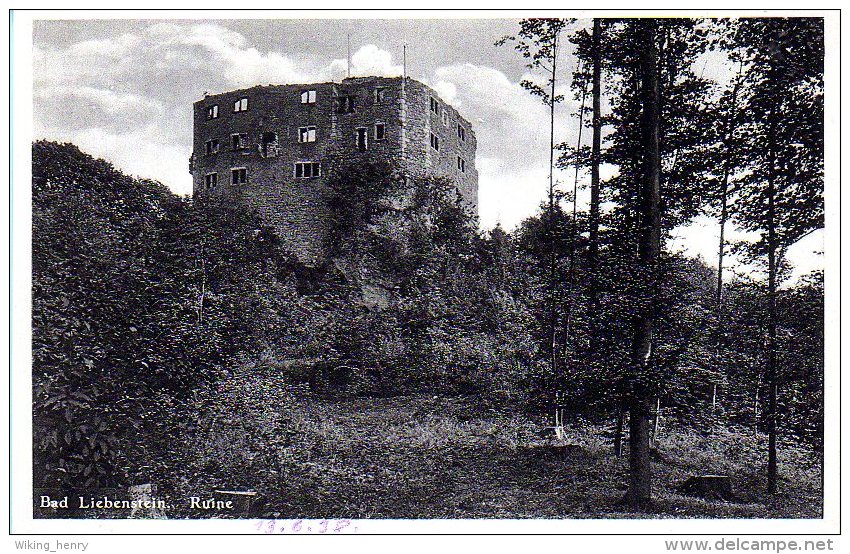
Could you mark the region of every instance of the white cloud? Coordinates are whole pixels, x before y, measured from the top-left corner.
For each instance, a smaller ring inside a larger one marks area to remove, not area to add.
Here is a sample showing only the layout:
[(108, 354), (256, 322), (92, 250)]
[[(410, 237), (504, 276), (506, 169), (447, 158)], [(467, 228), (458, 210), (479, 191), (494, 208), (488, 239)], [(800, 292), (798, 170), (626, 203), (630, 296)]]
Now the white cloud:
[(143, 112), (150, 115), (159, 116), (164, 112), (164, 107), (161, 102), (154, 99), (145, 98), (135, 94), (127, 93), (117, 93), (111, 90), (84, 86), (49, 85), (41, 87), (34, 92), (34, 97), (40, 100), (47, 100), (51, 98), (64, 97), (75, 103), (83, 103), (87, 110), (102, 110), (109, 114), (125, 114), (129, 112)]
[[(161, 180), (179, 194), (192, 191), (187, 166), (192, 140), (191, 104), (207, 92), (215, 93), (258, 84), (316, 82), (342, 79), (346, 74), (347, 60), (323, 58), (309, 51), (283, 52), (258, 50), (245, 35), (220, 25), (163, 22), (136, 31), (96, 40), (82, 40), (62, 48), (45, 45), (33, 45), (34, 126), (36, 137), (72, 141), (91, 154), (105, 158), (127, 172)], [(489, 228), (499, 222), (510, 230), (535, 211), (545, 197), (548, 183), (549, 114), (546, 105), (523, 89), (519, 81), (535, 77), (525, 73), (514, 80), (496, 68), (480, 64), (458, 63), (435, 68), (424, 80), (471, 122), (478, 141), (479, 201), (482, 227)], [(680, 230), (671, 246), (708, 260), (716, 259), (716, 222), (701, 220)], [(403, 67), (395, 62), (391, 53), (371, 43), (359, 47), (351, 58), (351, 75), (401, 76)], [(555, 141), (575, 145), (578, 122), (573, 116), (579, 106), (564, 80), (557, 90), (566, 100), (556, 108)], [(801, 273), (822, 265), (822, 256), (812, 255), (823, 235), (814, 234), (788, 252)], [(707, 75), (719, 80), (728, 79), (728, 64), (708, 55), (701, 61)], [(554, 174), (564, 190), (572, 190), (574, 174), (572, 169)], [(579, 207), (587, 203), (587, 190), (580, 190)], [(587, 174), (581, 174), (581, 185), (586, 184)], [(587, 144), (590, 133), (584, 133), (583, 142)], [(614, 169), (603, 168), (606, 175)]]
[(307, 82), (311, 80), (307, 74), (300, 73), (292, 60), (276, 52), (263, 53), (252, 47), (246, 47), (247, 42), (244, 36), (216, 25), (192, 25), (187, 34), (173, 24), (170, 29), (156, 29), (147, 33), (162, 40), (160, 48), (170, 53), (164, 59), (169, 66), (179, 63), (189, 63), (199, 49), (203, 55), (199, 60), (207, 64), (206, 70), (213, 72), (217, 71), (227, 79), (228, 83), (236, 87), (272, 83)]
[[(503, 73), (494, 68), (466, 63), (438, 68), (429, 82), (447, 101), (450, 95), (453, 104), (472, 124), (478, 143), (476, 165), (479, 172), (479, 186), (480, 218), (482, 227), (489, 228), (499, 222), (508, 230), (536, 211), (548, 191), (549, 110), (538, 98), (531, 96), (520, 84), (520, 80), (532, 77), (527, 74), (517, 81), (512, 81)], [(577, 108), (569, 95), (567, 101), (557, 106), (555, 132), (555, 141), (574, 144), (578, 123), (569, 115)], [(556, 171), (556, 179), (561, 182), (561, 189), (572, 189), (573, 171)]]
[(245, 36), (215, 24), (193, 24), (157, 23), (135, 34), (124, 34), (113, 38), (83, 41), (62, 49), (36, 48), (34, 56), (34, 73), (36, 86), (45, 83), (67, 84), (80, 81), (89, 86), (105, 83), (138, 88), (153, 95), (158, 93), (157, 85), (162, 85), (161, 94), (182, 89), (199, 97), (203, 87), (216, 91), (241, 86), (270, 83), (301, 82), (315, 77), (315, 72), (299, 72), (291, 59), (277, 52), (262, 52), (248, 45)]
[(76, 130), (72, 130), (35, 126), (34, 131), (35, 137), (62, 142), (70, 142), (76, 145), (84, 152), (98, 158), (103, 158), (125, 173), (162, 182), (177, 194), (191, 194), (191, 178), (188, 171), (188, 156), (172, 145), (157, 125), (153, 124), (118, 133), (97, 127)]
[(352, 55), (352, 76), (367, 76), (371, 75), (384, 76), (401, 76), (403, 72), (403, 66), (392, 64), (392, 54), (373, 45), (369, 44), (362, 47)]
[[(383, 50), (372, 44), (368, 44), (359, 48), (351, 57), (351, 69), (350, 73), (352, 77), (367, 76), (375, 76), (394, 77), (403, 75), (403, 66), (393, 64), (393, 56), (390, 52)], [(332, 80), (339, 81), (348, 75), (348, 61), (344, 59), (334, 59), (326, 68), (321, 69), (322, 80)]]
[(453, 105), (456, 109), (461, 107), (462, 101), (457, 96), (457, 86), (452, 82), (440, 80), (435, 83), (433, 87), (440, 97), (442, 99), (446, 102)]

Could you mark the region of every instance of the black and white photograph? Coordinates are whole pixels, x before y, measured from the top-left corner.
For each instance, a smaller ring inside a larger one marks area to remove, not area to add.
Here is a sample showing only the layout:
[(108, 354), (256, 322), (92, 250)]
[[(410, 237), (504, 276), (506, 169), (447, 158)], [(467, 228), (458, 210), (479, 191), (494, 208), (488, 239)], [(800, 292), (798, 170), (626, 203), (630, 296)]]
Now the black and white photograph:
[(834, 533), (839, 527), (838, 11), (490, 11), (302, 12), (10, 10), (10, 75), (11, 107), (11, 514), (27, 532), (268, 534), (625, 532)]

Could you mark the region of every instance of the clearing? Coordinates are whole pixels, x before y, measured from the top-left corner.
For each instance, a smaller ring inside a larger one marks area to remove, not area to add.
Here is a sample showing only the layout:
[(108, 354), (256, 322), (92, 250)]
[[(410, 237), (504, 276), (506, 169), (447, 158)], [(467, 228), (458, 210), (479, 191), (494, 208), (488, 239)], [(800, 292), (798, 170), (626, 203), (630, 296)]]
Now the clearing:
[[(617, 500), (623, 495), (628, 456), (615, 458), (602, 426), (568, 421), (567, 442), (582, 446), (558, 455), (543, 446), (540, 429), (545, 423), (522, 416), (504, 416), (492, 411), (477, 411), (464, 399), (424, 396), (361, 398), (337, 401), (311, 399), (297, 402), (289, 415), (296, 424), (302, 456), (292, 457), (271, 479), (258, 476), (254, 488), (266, 497), (263, 517), (290, 518), (605, 518), (634, 517), (709, 518), (820, 518), (822, 512), (821, 455), (789, 444), (780, 447), (780, 492), (772, 497), (765, 493), (766, 440), (749, 430), (719, 431), (707, 436), (685, 428), (662, 426), (653, 467), (654, 506), (650, 512), (634, 513), (617, 508)], [(731, 474), (737, 502), (709, 501), (677, 494), (675, 487), (690, 476), (702, 473)]]

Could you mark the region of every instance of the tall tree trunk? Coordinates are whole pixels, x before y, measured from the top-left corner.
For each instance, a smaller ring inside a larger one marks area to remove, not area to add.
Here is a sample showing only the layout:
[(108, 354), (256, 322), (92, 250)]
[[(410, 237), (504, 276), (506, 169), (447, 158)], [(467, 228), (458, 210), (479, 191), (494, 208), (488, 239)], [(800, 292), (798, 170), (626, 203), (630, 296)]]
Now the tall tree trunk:
[(555, 299), (556, 265), (554, 215), (554, 200), (555, 196), (554, 183), (554, 152), (555, 148), (554, 133), (555, 111), (556, 78), (558, 36), (556, 33), (552, 39), (551, 78), (550, 83), (551, 87), (549, 103), (550, 111), (550, 132), (549, 165), (548, 210), (548, 237), (550, 245), (548, 291), (549, 315), (550, 363), (552, 375), (560, 385), (557, 363), (557, 321)]
[(658, 269), (661, 227), (660, 206), (660, 106), (658, 75), (658, 57), (656, 37), (658, 26), (657, 19), (648, 18), (637, 21), (642, 46), (640, 63), (642, 107), (641, 125), (643, 148), (643, 163), (644, 171), (640, 201), (639, 263), (647, 281), (641, 289), (640, 307), (632, 325), (634, 334), (631, 363), (633, 372), (629, 394), (630, 430), (630, 468), (628, 489), (624, 501), (628, 506), (639, 507), (651, 502), (650, 427), (651, 405), (651, 392), (648, 380), (652, 355), (653, 335), (657, 309)]
[(759, 432), (761, 427), (760, 423), (759, 400), (759, 396), (762, 385), (762, 378), (759, 374), (753, 396), (753, 434), (757, 436)]
[[(723, 326), (722, 304), (724, 257), (725, 253), (725, 228), (728, 216), (728, 187), (729, 171), (728, 166), (724, 168), (721, 195), (721, 203), (720, 226), (718, 253), (718, 267), (716, 289), (716, 302), (715, 323), (716, 327), (715, 356), (715, 360), (718, 366), (720, 366), (720, 353), (722, 340)], [(717, 413), (717, 376), (712, 386), (712, 404), (711, 417), (716, 419)], [(722, 370), (718, 368), (718, 374)]]
[[(577, 195), (579, 175), (581, 166), (579, 159), (579, 154), (581, 150), (587, 91), (587, 83), (585, 83), (582, 91), (579, 116), (577, 143), (575, 153), (575, 169), (572, 196), (572, 211), (571, 218), (572, 228), (570, 232), (569, 265), (567, 280), (567, 287), (570, 297), (567, 309), (563, 345), (563, 351), (564, 357), (571, 338), (572, 328), (572, 322), (576, 298), (575, 284), (577, 239), (578, 235), (577, 214)], [(582, 69), (580, 61), (577, 71), (581, 73)]]
[(202, 276), (201, 284), (201, 288), (198, 302), (197, 315), (197, 324), (199, 325), (203, 322), (204, 312), (204, 307), (206, 292), (206, 283), (207, 279), (205, 263), (205, 252), (204, 252), (203, 243), (200, 248), (201, 278)]
[(592, 45), (592, 135), (589, 240), (588, 260), (590, 320), (590, 349), (591, 355), (595, 355), (596, 350), (597, 328), (596, 322), (599, 316), (599, 297), (598, 293), (599, 285), (598, 274), (599, 252), (600, 198), (601, 119), (601, 18), (594, 18), (593, 26)]
[(767, 372), (769, 392), (767, 425), (768, 435), (768, 453), (767, 484), (768, 492), (772, 494), (777, 491), (777, 407), (778, 383), (776, 361), (776, 337), (777, 333), (776, 316), (777, 277), (775, 191), (775, 179), (776, 153), (774, 115), (771, 111), (768, 138), (768, 153), (769, 165), (767, 174), (768, 228), (768, 340)]
[(615, 432), (613, 441), (614, 447), (614, 453), (615, 457), (622, 457), (622, 451), (623, 431), (625, 415), (623, 403), (621, 397), (618, 396), (616, 418)]
[(721, 199), (720, 232), (718, 251), (718, 271), (716, 287), (716, 295), (717, 317), (719, 323), (722, 306), (723, 275), (725, 248), (725, 227), (728, 217), (728, 186), (733, 163), (732, 158), (729, 154), (732, 138), (735, 131), (736, 122), (737, 98), (741, 83), (741, 77), (743, 69), (743, 61), (739, 65), (738, 74), (733, 88), (730, 107), (726, 117), (724, 139), (724, 147), (726, 151), (723, 167), (723, 172), (721, 188)]
[(660, 396), (656, 400), (654, 413), (652, 434), (651, 441), (651, 448), (657, 448), (658, 438), (660, 427), (661, 413), (661, 409)]
[(718, 322), (721, 320), (723, 276), (725, 248), (725, 227), (728, 216), (728, 172), (724, 170), (721, 195), (720, 235), (719, 237), (718, 260), (718, 270), (716, 288), (716, 306), (717, 310), (716, 315)]
[[(741, 82), (741, 77), (743, 69), (743, 61), (739, 65), (737, 78), (732, 90), (731, 105), (726, 119), (724, 143), (726, 154), (724, 159), (721, 189), (721, 206), (718, 253), (718, 267), (716, 289), (716, 327), (717, 336), (715, 358), (719, 360), (719, 355), (723, 325), (723, 318), (722, 314), (723, 306), (722, 300), (725, 247), (725, 229), (728, 218), (728, 187), (733, 164), (730, 153), (732, 138), (735, 131), (735, 123), (737, 104), (737, 97)], [(712, 389), (712, 413), (715, 413), (716, 407), (718, 383), (714, 382)]]

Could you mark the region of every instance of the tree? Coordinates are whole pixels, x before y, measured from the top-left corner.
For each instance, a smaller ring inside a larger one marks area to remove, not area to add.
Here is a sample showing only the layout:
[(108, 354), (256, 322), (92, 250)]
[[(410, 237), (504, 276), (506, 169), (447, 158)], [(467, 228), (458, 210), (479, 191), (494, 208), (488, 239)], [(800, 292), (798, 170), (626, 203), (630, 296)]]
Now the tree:
[(651, 500), (650, 436), (651, 386), (647, 369), (653, 354), (653, 332), (655, 327), (659, 261), (661, 246), (660, 147), (660, 102), (658, 77), (657, 22), (653, 19), (645, 19), (636, 23), (635, 32), (644, 46), (640, 59), (642, 117), (641, 130), (643, 145), (643, 176), (640, 197), (640, 214), (639, 261), (646, 282), (642, 290), (641, 307), (633, 321), (634, 334), (631, 361), (633, 367), (627, 399), (630, 423), (629, 487), (624, 500), (629, 506), (643, 506)]
[[(718, 346), (723, 332), (723, 286), (724, 258), (726, 251), (726, 241), (725, 234), (729, 212), (729, 185), (732, 172), (739, 167), (737, 161), (737, 144), (736, 135), (738, 94), (742, 83), (743, 75), (743, 61), (739, 59), (739, 70), (730, 90), (725, 91), (718, 103), (718, 116), (722, 122), (721, 139), (719, 143), (718, 154), (720, 155), (719, 164), (722, 168), (722, 174), (719, 181), (719, 232), (718, 255), (715, 299), (716, 305), (715, 311)], [(716, 404), (718, 384), (716, 378), (712, 388), (712, 409), (716, 410)], [(715, 351), (715, 359), (719, 362), (719, 354)]]
[[(572, 163), (576, 168), (576, 182), (580, 166), (589, 166), (591, 179), (590, 186), (590, 200), (587, 221), (588, 242), (586, 260), (587, 281), (585, 287), (587, 291), (589, 315), (589, 351), (593, 353), (595, 336), (593, 325), (598, 318), (599, 284), (598, 270), (600, 247), (600, 166), (602, 159), (602, 127), (603, 121), (601, 113), (602, 89), (602, 68), (605, 54), (602, 39), (604, 32), (602, 18), (594, 18), (590, 32), (585, 28), (580, 28), (569, 38), (576, 46), (575, 55), (579, 62), (578, 68), (573, 74), (573, 88), (577, 89), (576, 96), (582, 98), (579, 114), (580, 126), (583, 122), (585, 113), (585, 98), (588, 88), (591, 92), (590, 123), (592, 134), (590, 152), (581, 149), (581, 131), (579, 134), (578, 145), (573, 153), (562, 155), (560, 162), (563, 168)], [(575, 190), (572, 198), (575, 206)], [(561, 146), (566, 150), (567, 144)]]
[[(515, 37), (507, 36), (498, 41), (495, 45), (503, 45), (509, 42), (515, 43), (515, 48), (528, 61), (527, 68), (534, 70), (543, 70), (546, 75), (545, 85), (540, 85), (530, 80), (522, 80), (521, 86), (542, 100), (549, 108), (550, 116), (549, 172), (547, 226), (550, 234), (554, 236), (554, 216), (556, 197), (554, 174), (555, 168), (555, 140), (554, 135), (555, 105), (563, 100), (563, 96), (556, 93), (559, 41), (561, 32), (567, 24), (567, 19), (535, 19), (520, 20), (520, 30)], [(548, 303), (549, 317), (548, 348), (552, 373), (557, 374), (557, 359), (558, 347), (557, 340), (558, 318), (556, 311), (555, 289), (556, 285), (556, 253), (553, 245), (549, 257), (549, 270)]]
[[(593, 108), (592, 125), (591, 182), (588, 264), (590, 307), (592, 322), (596, 321), (598, 309), (598, 281), (597, 277), (599, 250), (600, 196), (600, 173), (602, 120), (601, 113), (601, 80), (602, 58), (601, 46), (602, 38), (602, 26), (600, 18), (594, 18), (592, 40), (592, 104)], [(595, 350), (595, 327), (591, 327), (590, 334), (591, 345), (590, 350), (592, 356)]]
[(722, 172), (719, 183), (719, 223), (718, 264), (716, 290), (716, 299), (719, 321), (722, 308), (722, 302), (724, 259), (726, 245), (725, 234), (726, 226), (729, 215), (729, 184), (733, 171), (737, 169), (736, 162), (737, 141), (736, 135), (738, 93), (742, 84), (743, 72), (743, 61), (741, 61), (737, 75), (732, 84), (731, 89), (726, 91), (718, 101), (718, 116), (722, 123), (722, 134), (718, 150), (720, 167), (722, 167)]
[(131, 440), (153, 422), (147, 415), (156, 409), (155, 395), (161, 393), (178, 398), (202, 383), (216, 380), (229, 356), (262, 344), (266, 330), (279, 327), (272, 313), (279, 309), (275, 276), (282, 267), (273, 236), (260, 225), (255, 215), (236, 206), (210, 203), (202, 206), (172, 194), (161, 184), (125, 176), (103, 160), (95, 160), (72, 145), (40, 141), (33, 144), (33, 272), (33, 426), (40, 434), (34, 438), (34, 481), (38, 487), (61, 487), (68, 491), (95, 486), (124, 485), (143, 464), (133, 464), (132, 448), (143, 449), (152, 441)]
[(732, 35), (732, 44), (740, 50), (747, 66), (747, 81), (742, 108), (742, 134), (748, 138), (742, 143), (743, 174), (739, 181), (737, 209), (732, 217), (743, 229), (761, 233), (759, 240), (741, 246), (751, 261), (762, 261), (767, 274), (767, 353), (765, 366), (769, 397), (766, 417), (768, 434), (768, 492), (775, 493), (777, 489), (777, 439), (778, 399), (781, 377), (778, 372), (777, 297), (783, 274), (784, 255), (788, 248), (810, 232), (823, 226), (823, 112), (823, 21), (815, 18), (754, 18), (740, 20)]
[[(605, 320), (630, 321), (630, 329), (611, 331), (609, 322), (600, 331), (598, 343), (605, 351), (605, 362), (619, 368), (611, 385), (625, 395), (630, 414), (631, 473), (627, 503), (640, 506), (650, 499), (648, 443), (651, 403), (669, 383), (675, 368), (658, 362), (657, 353), (666, 349), (678, 351), (679, 334), (662, 335), (658, 317), (662, 308), (658, 292), (665, 275), (659, 274), (662, 241), (671, 230), (701, 212), (709, 187), (710, 165), (704, 153), (712, 141), (710, 113), (705, 108), (710, 83), (693, 73), (694, 60), (707, 49), (706, 30), (694, 19), (642, 20), (606, 21), (605, 59), (611, 112), (603, 121), (611, 126), (610, 147), (602, 154), (604, 161), (617, 167), (617, 172), (602, 187), (613, 208), (604, 215), (605, 285), (610, 297)], [(629, 349), (612, 342), (610, 337), (628, 337)], [(629, 361), (628, 365), (617, 361), (617, 356)], [(657, 194), (653, 182), (658, 179)]]

